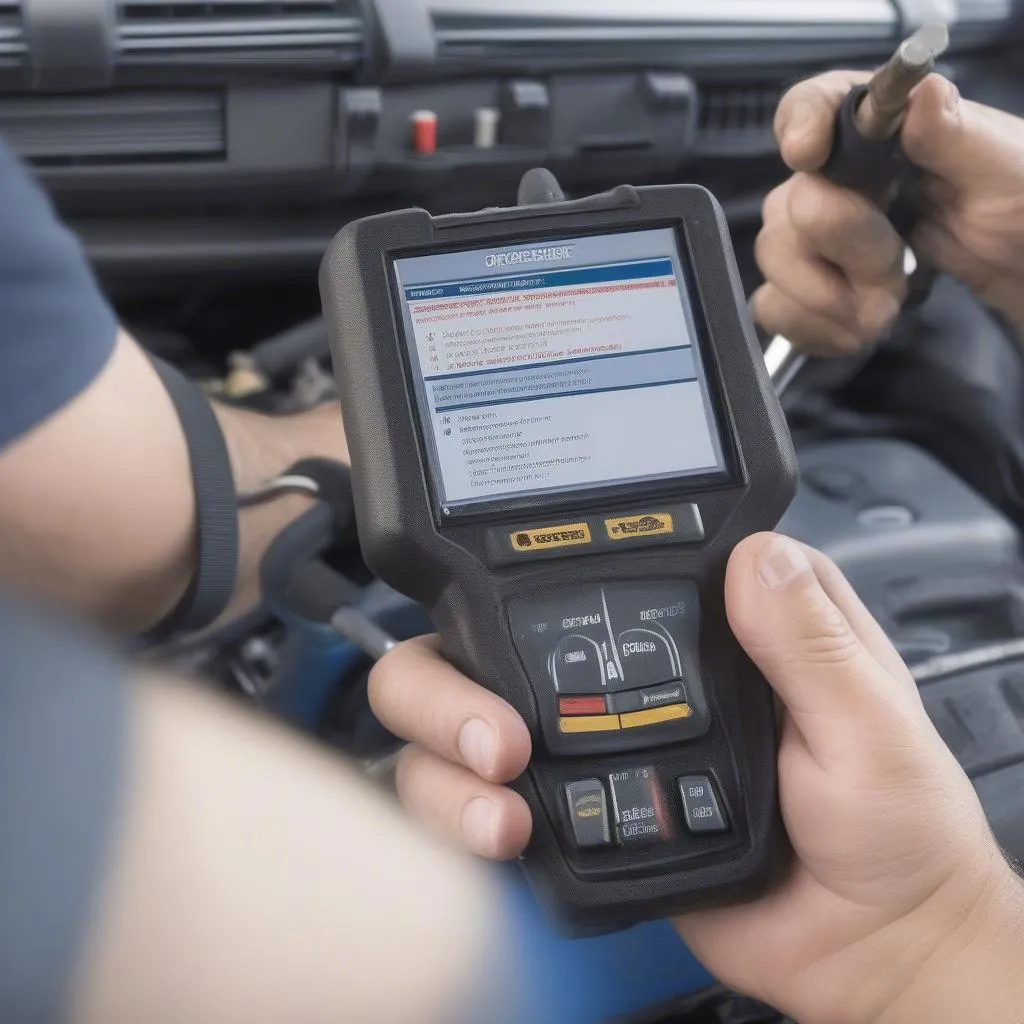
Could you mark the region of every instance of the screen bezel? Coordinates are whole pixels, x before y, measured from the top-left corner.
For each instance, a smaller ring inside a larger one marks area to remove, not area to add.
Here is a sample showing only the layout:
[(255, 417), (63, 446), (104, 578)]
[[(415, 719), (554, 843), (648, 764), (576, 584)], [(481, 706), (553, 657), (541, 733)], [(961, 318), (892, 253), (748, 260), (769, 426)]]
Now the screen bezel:
[[(389, 288), (395, 339), (402, 367), (409, 413), (412, 419), (429, 503), (437, 526), (532, 518), (538, 514), (582, 512), (635, 500), (677, 499), (741, 484), (741, 476), (735, 426), (727, 403), (720, 364), (713, 345), (704, 301), (694, 270), (694, 258), (682, 218), (657, 219), (618, 224), (593, 225), (555, 231), (534, 229), (407, 247), (390, 249), (382, 252)], [(416, 341), (408, 338), (402, 304), (405, 300), (395, 264), (397, 260), (456, 252), (470, 252), (492, 247), (606, 236), (667, 228), (674, 231), (684, 286), (691, 301), (694, 327), (712, 413), (718, 429), (724, 467), (710, 472), (642, 482), (629, 482), (563, 492), (482, 501), (446, 508), (425, 433), (426, 425), (419, 409), (411, 347)]]

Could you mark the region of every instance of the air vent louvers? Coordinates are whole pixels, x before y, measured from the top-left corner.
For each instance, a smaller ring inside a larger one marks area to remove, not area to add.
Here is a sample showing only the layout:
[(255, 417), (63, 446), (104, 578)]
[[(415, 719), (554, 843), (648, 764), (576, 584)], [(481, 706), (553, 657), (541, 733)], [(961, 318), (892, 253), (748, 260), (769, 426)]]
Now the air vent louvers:
[(622, 15), (610, 16), (570, 14), (567, 0), (551, 0), (549, 14), (523, 9), (539, 7), (537, 3), (509, 3), (501, 13), (480, 13), (481, 5), (469, 0), (445, 0), (444, 9), (433, 12), (432, 20), (440, 64), (467, 68), (502, 67), (533, 68), (596, 65), (671, 66), (733, 63), (739, 59), (776, 59), (781, 54), (793, 55), (806, 48), (819, 55), (833, 45), (850, 57), (862, 52), (884, 52), (898, 32), (894, 10), (886, 0), (780, 0), (773, 4), (748, 0), (717, 0), (712, 9), (684, 0), (675, 5), (678, 13), (665, 16), (666, 5), (659, 6), (660, 14), (632, 12), (645, 4), (622, 5)]
[(780, 84), (729, 85), (707, 85), (702, 88), (697, 131), (703, 136), (716, 136), (771, 132), (776, 110), (784, 90)]
[(121, 0), (118, 41), (122, 65), (249, 63), (253, 65), (315, 63), (341, 69), (354, 68), (361, 60), (364, 42), (364, 27), (357, 0)]
[(31, 97), (0, 100), (0, 133), (8, 144), (27, 161), (41, 167), (81, 166), (115, 166), (133, 164), (177, 164), (188, 162), (222, 160), (225, 156), (224, 96), (218, 92), (162, 92), (117, 94), (83, 97)]
[(20, 0), (0, 0), (0, 68), (20, 65), (24, 61), (26, 50), (21, 11)]

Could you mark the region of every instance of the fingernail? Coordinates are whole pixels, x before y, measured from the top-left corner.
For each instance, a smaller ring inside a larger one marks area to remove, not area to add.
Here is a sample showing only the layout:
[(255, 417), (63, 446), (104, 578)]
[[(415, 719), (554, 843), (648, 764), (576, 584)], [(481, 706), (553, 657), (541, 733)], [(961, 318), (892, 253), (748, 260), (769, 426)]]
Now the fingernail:
[(487, 776), (492, 772), (496, 753), (496, 742), (493, 730), (487, 723), (479, 719), (470, 719), (461, 728), (458, 738), (458, 745), (460, 753), (467, 765), (480, 775)]
[(498, 820), (496, 808), (489, 800), (483, 797), (478, 797), (471, 800), (464, 808), (461, 817), (461, 827), (463, 832), (473, 849), (482, 854), (488, 854), (494, 849)]
[(785, 538), (778, 537), (769, 544), (761, 554), (759, 568), (759, 576), (764, 586), (773, 590), (782, 588), (799, 576), (811, 572), (810, 562), (801, 547), (794, 542)]

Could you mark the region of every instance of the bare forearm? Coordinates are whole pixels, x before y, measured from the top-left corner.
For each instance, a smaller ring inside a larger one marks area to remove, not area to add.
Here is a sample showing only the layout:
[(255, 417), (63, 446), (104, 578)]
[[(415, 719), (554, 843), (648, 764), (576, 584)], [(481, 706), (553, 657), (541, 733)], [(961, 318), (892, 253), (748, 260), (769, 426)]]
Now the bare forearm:
[[(0, 582), (125, 632), (140, 632), (156, 624), (180, 602), (196, 570), (195, 513), (190, 460), (178, 416), (150, 362), (130, 337), (123, 333), (107, 366), (87, 391), (0, 455)], [(227, 442), (237, 489), (247, 490), (310, 454), (347, 459), (339, 412), (333, 409), (285, 419), (273, 419), (226, 407), (216, 409)], [(303, 498), (287, 498), (240, 516), (241, 559), (234, 611), (254, 602), (260, 557), (273, 537), (308, 506)]]

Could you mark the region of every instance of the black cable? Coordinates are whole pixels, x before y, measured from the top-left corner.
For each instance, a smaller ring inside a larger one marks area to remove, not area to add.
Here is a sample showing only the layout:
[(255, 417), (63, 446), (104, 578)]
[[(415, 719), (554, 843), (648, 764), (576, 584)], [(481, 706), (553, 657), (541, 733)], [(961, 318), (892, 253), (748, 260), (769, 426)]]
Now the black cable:
[(323, 317), (318, 317), (301, 323), (259, 343), (250, 350), (249, 356), (262, 373), (270, 380), (280, 379), (310, 358), (327, 358), (329, 354), (329, 344), (327, 327)]

